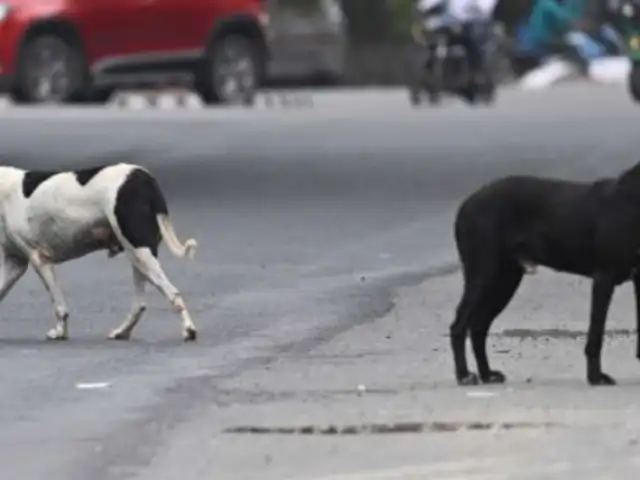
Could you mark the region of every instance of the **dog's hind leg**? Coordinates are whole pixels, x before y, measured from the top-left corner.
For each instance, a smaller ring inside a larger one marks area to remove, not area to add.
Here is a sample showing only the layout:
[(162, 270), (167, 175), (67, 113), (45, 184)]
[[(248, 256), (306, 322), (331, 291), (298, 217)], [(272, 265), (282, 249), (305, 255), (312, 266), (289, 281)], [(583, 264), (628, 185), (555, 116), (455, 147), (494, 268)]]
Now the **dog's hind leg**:
[(146, 310), (146, 304), (144, 296), (145, 290), (145, 284), (146, 280), (142, 273), (136, 268), (132, 266), (133, 279), (135, 292), (134, 303), (132, 309), (123, 323), (109, 334), (109, 338), (113, 340), (129, 340), (131, 333), (142, 317), (142, 316)]
[(470, 333), (472, 346), (477, 363), (480, 380), (484, 383), (503, 383), (507, 380), (503, 373), (490, 369), (486, 351), (486, 340), (491, 326), (496, 317), (500, 314), (512, 299), (520, 284), (523, 276), (522, 267), (516, 262), (505, 262), (498, 271), (491, 282), (485, 285), (483, 292), (484, 301), (478, 304), (478, 308), (471, 313)]
[(466, 355), (466, 342), (473, 311), (478, 303), (482, 302), (483, 292), (483, 286), (486, 282), (487, 275), (491, 275), (493, 268), (493, 263), (497, 263), (497, 253), (479, 249), (477, 245), (492, 245), (491, 241), (487, 243), (474, 238), (478, 232), (476, 228), (471, 229), (459, 219), (456, 223), (456, 242), (462, 267), (464, 282), (462, 297), (457, 307), (454, 320), (450, 326), (450, 345), (453, 356), (456, 381), (460, 385), (475, 385), (479, 383), (478, 375), (469, 371)]
[[(147, 281), (154, 286), (165, 296), (182, 319), (182, 336), (185, 341), (196, 341), (197, 331), (180, 292), (167, 278), (157, 258), (160, 242), (164, 239), (172, 253), (179, 257), (189, 256), (195, 246), (195, 240), (188, 241), (183, 244), (177, 239), (169, 220), (166, 202), (155, 181), (147, 172), (135, 171), (119, 189), (113, 210), (105, 212), (113, 229), (114, 234), (127, 253), (135, 270)], [(137, 322), (133, 317), (141, 315), (142, 296), (139, 277), (135, 276), (136, 300), (132, 317), (111, 334), (117, 336), (122, 333), (126, 336), (126, 330), (134, 327)], [(119, 330), (124, 326), (124, 331)]]
[(168, 279), (164, 273), (157, 259), (148, 248), (139, 248), (134, 251), (132, 257), (134, 268), (138, 269), (142, 275), (164, 295), (171, 304), (174, 310), (180, 315), (182, 322), (182, 336), (185, 341), (191, 341), (196, 340), (197, 334), (197, 330), (194, 324), (180, 292), (177, 289)]
[(472, 282), (465, 279), (464, 291), (461, 300), (457, 307), (454, 321), (450, 327), (450, 341), (454, 359), (456, 381), (461, 385), (474, 385), (479, 383), (477, 375), (469, 371), (466, 356), (466, 340), (468, 331), (470, 315), (474, 304), (478, 302), (478, 297), (482, 294), (479, 281)]

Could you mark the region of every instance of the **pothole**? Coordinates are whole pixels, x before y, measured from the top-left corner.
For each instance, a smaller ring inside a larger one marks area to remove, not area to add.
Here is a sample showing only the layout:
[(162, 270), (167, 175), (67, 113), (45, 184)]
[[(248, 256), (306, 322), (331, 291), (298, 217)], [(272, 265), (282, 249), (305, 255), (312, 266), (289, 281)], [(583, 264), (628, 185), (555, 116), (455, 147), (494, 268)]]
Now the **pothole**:
[(239, 426), (226, 428), (223, 433), (259, 435), (269, 434), (276, 435), (352, 435), (385, 434), (431, 433), (470, 431), (510, 430), (529, 429), (546, 429), (559, 427), (562, 425), (552, 422), (462, 422), (435, 421), (431, 422), (371, 423), (367, 424), (336, 426), (338, 425), (318, 426), (313, 425), (284, 427), (266, 426)]
[[(586, 335), (585, 331), (562, 329), (506, 329), (501, 332), (492, 335), (507, 338), (530, 339), (548, 338), (553, 339), (583, 339)], [(605, 336), (608, 338), (627, 337), (635, 334), (635, 330), (625, 329), (610, 329), (605, 332)]]

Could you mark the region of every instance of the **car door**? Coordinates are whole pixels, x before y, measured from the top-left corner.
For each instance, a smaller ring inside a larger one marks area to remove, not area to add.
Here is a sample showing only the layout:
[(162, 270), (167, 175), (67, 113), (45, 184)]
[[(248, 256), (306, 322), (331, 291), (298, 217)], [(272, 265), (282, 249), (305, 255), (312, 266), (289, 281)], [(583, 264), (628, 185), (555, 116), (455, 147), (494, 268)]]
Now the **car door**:
[(79, 0), (74, 3), (70, 13), (79, 29), (84, 40), (87, 53), (94, 70), (107, 70), (129, 62), (132, 57), (146, 54), (152, 46), (152, 20), (149, 16), (149, 0)]
[(175, 57), (182, 56), (191, 56), (197, 53), (202, 53), (209, 32), (220, 8), (221, 0), (149, 0), (149, 6), (153, 20), (152, 31), (152, 39), (153, 49), (159, 53), (165, 53), (169, 56)]

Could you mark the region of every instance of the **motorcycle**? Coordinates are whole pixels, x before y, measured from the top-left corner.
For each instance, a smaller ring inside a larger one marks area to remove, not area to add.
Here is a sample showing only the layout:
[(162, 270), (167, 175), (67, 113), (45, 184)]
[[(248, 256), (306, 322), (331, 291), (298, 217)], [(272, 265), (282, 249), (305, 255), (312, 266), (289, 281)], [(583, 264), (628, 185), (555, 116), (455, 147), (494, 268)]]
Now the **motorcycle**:
[(441, 101), (443, 94), (459, 95), (471, 104), (483, 103), (490, 104), (495, 100), (495, 87), (491, 71), (491, 60), (495, 45), (492, 32), (485, 36), (486, 40), (483, 44), (485, 67), (480, 75), (480, 82), (471, 70), (466, 49), (458, 40), (462, 30), (462, 26), (449, 22), (441, 14), (424, 20), (422, 25), (415, 26), (412, 32), (417, 50), (414, 57), (409, 85), (409, 93), (410, 101), (413, 106), (419, 106), (425, 94), (429, 103), (433, 106)]

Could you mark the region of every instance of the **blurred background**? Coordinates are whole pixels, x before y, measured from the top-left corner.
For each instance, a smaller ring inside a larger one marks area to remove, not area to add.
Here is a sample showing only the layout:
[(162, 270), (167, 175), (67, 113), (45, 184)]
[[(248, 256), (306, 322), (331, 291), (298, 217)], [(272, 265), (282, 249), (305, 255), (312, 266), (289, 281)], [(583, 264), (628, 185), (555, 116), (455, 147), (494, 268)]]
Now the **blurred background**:
[[(269, 78), (270, 82), (294, 84), (314, 83), (364, 85), (404, 85), (407, 81), (407, 67), (414, 52), (411, 31), (417, 0), (268, 0), (268, 5), (274, 34), (273, 55)], [(629, 72), (624, 40), (623, 7), (634, 2), (594, 0), (498, 0), (493, 14), (494, 32), (497, 38), (499, 60), (496, 64), (502, 81), (524, 79), (532, 84), (545, 85), (568, 75), (591, 75), (595, 80), (620, 82), (625, 80)], [(572, 44), (566, 36), (574, 30), (588, 33)], [(599, 38), (603, 26), (606, 33), (604, 41)], [(569, 17), (565, 26), (560, 24), (565, 16)]]
[[(423, 74), (433, 75), (441, 91), (461, 80), (473, 77), (467, 52), (460, 53), (460, 42), (471, 42), (483, 50), (494, 84), (517, 80), (527, 86), (544, 87), (567, 76), (580, 75), (599, 81), (620, 82), (629, 78), (640, 43), (636, 40), (636, 0), (217, 0), (213, 2), (202, 0), (53, 0), (43, 3), (36, 0), (0, 1), (0, 25), (4, 34), (0, 51), (0, 86), (14, 103), (105, 103), (116, 90), (187, 87), (206, 104), (239, 103), (251, 106), (261, 86), (418, 85), (429, 89)], [(415, 62), (440, 41), (447, 53), (429, 66)], [(473, 9), (473, 20), (456, 18), (455, 9)], [(446, 27), (430, 27), (435, 20), (447, 23)], [(637, 45), (632, 53), (626, 45)]]
[[(406, 468), (425, 465), (413, 478), (520, 478), (524, 471), (548, 478), (605, 478), (637, 478), (638, 383), (632, 291), (612, 312), (609, 360), (623, 385), (612, 394), (585, 395), (581, 344), (590, 283), (542, 272), (534, 277), (490, 338), (498, 367), (509, 372), (509, 389), (492, 389), (492, 399), (471, 397), (455, 386), (448, 331), (462, 287), (452, 226), (460, 200), (485, 182), (505, 175), (532, 174), (579, 180), (615, 175), (638, 160), (638, 111), (625, 88), (603, 87), (594, 82), (635, 82), (640, 39), (635, 1), (555, 0), (501, 0), (492, 6), (488, 26), (492, 76), (501, 87), (493, 108), (472, 108), (469, 101), (423, 111), (410, 107), (410, 85), (427, 49), (416, 32), (428, 23), (413, 0), (0, 0), (0, 85), (12, 104), (0, 116), (0, 152), (6, 164), (49, 172), (124, 161), (142, 164), (159, 179), (179, 235), (199, 240), (197, 260), (186, 264), (162, 252), (162, 266), (184, 295), (200, 332), (197, 345), (182, 347), (176, 317), (165, 298), (148, 288), (149, 311), (129, 343), (109, 343), (105, 337), (126, 315), (134, 293), (127, 261), (94, 254), (59, 267), (60, 281), (71, 308), (71, 342), (46, 343), (43, 337), (54, 321), (50, 299), (36, 274), (28, 274), (4, 301), (0, 347), (3, 365), (0, 408), (3, 478), (25, 480), (145, 479), (158, 480), (329, 478), (401, 478), (413, 474)], [(378, 435), (367, 426), (411, 422), (488, 422), (507, 419), (519, 421), (551, 420), (562, 428), (554, 432), (466, 429)], [(262, 428), (334, 425), (364, 434), (283, 436), (230, 434), (227, 430), (247, 425)], [(464, 57), (451, 47), (452, 68), (437, 88), (444, 89), (465, 76)], [(292, 110), (262, 108), (288, 97), (313, 98), (312, 107)], [(111, 97), (141, 111), (103, 107)], [(257, 108), (205, 108), (236, 102)], [(97, 104), (96, 108), (66, 108), (81, 102)], [(145, 97), (163, 97), (148, 110)], [(532, 94), (516, 86), (550, 89)], [(33, 103), (66, 104), (43, 109)]]

